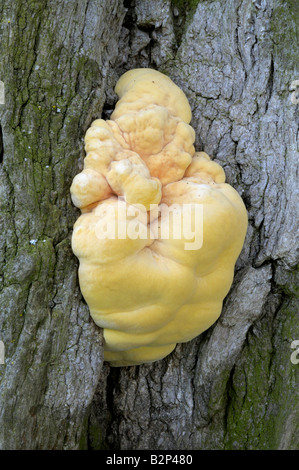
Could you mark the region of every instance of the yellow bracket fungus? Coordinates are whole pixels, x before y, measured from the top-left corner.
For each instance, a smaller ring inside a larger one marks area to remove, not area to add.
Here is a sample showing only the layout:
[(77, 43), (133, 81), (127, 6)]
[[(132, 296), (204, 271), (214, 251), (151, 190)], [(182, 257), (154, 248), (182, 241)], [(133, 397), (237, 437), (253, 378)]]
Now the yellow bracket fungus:
[[(203, 152), (194, 152), (195, 132), (190, 126), (191, 110), (185, 95), (168, 77), (153, 69), (136, 69), (125, 73), (119, 80), (115, 89), (119, 99), (110, 120), (99, 119), (93, 122), (85, 137), (86, 154), (83, 171), (74, 178), (71, 188), (72, 201), (83, 212), (75, 224), (72, 239), (73, 252), (80, 259), (79, 280), (81, 290), (96, 324), (104, 329), (105, 359), (113, 366), (125, 366), (153, 362), (166, 356), (174, 349), (177, 343), (189, 341), (211, 326), (221, 314), (223, 300), (232, 284), (235, 263), (243, 245), (247, 227), (247, 214), (241, 198), (235, 190), (226, 183), (223, 169)], [(195, 240), (198, 231), (202, 234), (201, 242), (193, 249), (186, 245)], [(189, 214), (190, 230), (185, 232), (185, 212)], [(162, 232), (162, 225), (167, 233)]]

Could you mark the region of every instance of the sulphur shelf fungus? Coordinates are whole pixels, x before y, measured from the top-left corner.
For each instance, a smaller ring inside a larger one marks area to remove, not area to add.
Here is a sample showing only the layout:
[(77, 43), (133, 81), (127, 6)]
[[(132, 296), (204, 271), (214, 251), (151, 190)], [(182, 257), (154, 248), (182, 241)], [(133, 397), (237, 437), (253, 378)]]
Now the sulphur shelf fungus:
[(86, 133), (84, 169), (74, 178), (71, 188), (72, 201), (83, 212), (75, 224), (72, 239), (73, 251), (80, 261), (79, 272), (80, 288), (96, 324), (104, 329), (105, 359), (113, 366), (126, 366), (152, 362), (160, 359), (172, 352), (177, 343), (189, 341), (211, 326), (221, 314), (223, 300), (232, 284), (235, 263), (242, 248), (247, 228), (247, 212), (240, 196), (225, 180), (224, 170), (204, 152), (194, 152), (195, 132), (190, 126), (191, 110), (185, 95), (168, 77), (153, 69), (136, 69), (126, 72), (119, 80), (115, 89), (119, 99), (110, 120), (96, 119)]

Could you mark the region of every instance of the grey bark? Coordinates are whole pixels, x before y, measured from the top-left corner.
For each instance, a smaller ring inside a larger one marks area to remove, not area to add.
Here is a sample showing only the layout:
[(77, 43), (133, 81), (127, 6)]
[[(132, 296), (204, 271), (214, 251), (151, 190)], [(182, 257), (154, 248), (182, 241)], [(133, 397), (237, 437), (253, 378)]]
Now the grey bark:
[[(163, 1), (159, 0), (109, 1), (25, 2), (4, 0), (1, 5), (1, 49), (0, 78), (5, 84), (5, 105), (0, 105), (0, 121), (3, 137), (3, 161), (0, 174), (1, 230), (0, 338), (6, 346), (5, 364), (0, 366), (0, 444), (2, 449), (294, 449), (299, 448), (298, 423), (298, 365), (291, 361), (291, 342), (299, 338), (297, 285), (298, 243), (298, 104), (290, 83), (298, 79), (298, 9), (294, 0)], [(93, 119), (101, 116), (108, 117), (117, 99), (112, 89), (123, 71), (139, 66), (156, 68), (171, 77), (185, 92), (192, 107), (197, 150), (204, 150), (224, 167), (228, 180), (243, 196), (249, 215), (249, 227), (245, 245), (237, 264), (234, 284), (226, 299), (221, 317), (212, 328), (189, 343), (178, 346), (172, 355), (151, 365), (114, 369), (103, 363), (101, 331), (92, 322), (78, 286), (77, 275), (78, 264), (70, 249), (71, 230), (78, 213), (70, 202), (69, 189), (73, 176), (81, 169), (84, 156), (82, 137)]]

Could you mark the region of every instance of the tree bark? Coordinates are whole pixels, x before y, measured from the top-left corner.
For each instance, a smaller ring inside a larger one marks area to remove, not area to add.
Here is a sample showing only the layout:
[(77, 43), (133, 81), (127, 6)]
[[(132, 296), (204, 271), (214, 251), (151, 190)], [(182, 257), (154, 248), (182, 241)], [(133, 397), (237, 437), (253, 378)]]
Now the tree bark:
[[(298, 363), (291, 361), (292, 341), (299, 340), (298, 313), (298, 214), (298, 107), (294, 82), (298, 78), (298, 6), (295, 0), (227, 0), (221, 1), (145, 0), (21, 1), (3, 0), (1, 4), (0, 80), (5, 84), (5, 103), (0, 105), (0, 209), (1, 213), (0, 284), (0, 340), (5, 344), (5, 364), (0, 365), (0, 448), (8, 449), (298, 449)], [(213, 327), (189, 343), (179, 345), (169, 357), (150, 365), (111, 369), (103, 362), (101, 330), (94, 325), (79, 289), (77, 277), (78, 263), (70, 248), (72, 226), (79, 214), (71, 203), (69, 189), (73, 178), (81, 169), (84, 156), (83, 137), (91, 122), (98, 117), (108, 118), (117, 100), (113, 88), (121, 73), (135, 67), (153, 67), (170, 76), (186, 93), (192, 108), (197, 150), (203, 150), (223, 166), (229, 183), (241, 194), (248, 210), (249, 226), (245, 244), (236, 266), (235, 279), (219, 319)]]

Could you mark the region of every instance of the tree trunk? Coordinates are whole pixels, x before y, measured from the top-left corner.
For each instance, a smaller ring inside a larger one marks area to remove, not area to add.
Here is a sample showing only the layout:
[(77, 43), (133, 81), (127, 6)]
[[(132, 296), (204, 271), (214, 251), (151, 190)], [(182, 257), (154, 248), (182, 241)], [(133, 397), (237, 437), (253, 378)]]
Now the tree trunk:
[[(2, 449), (281, 449), (299, 449), (298, 424), (298, 365), (292, 342), (299, 339), (297, 287), (298, 241), (298, 195), (296, 174), (298, 162), (298, 103), (294, 81), (298, 79), (298, 6), (295, 0), (225, 0), (221, 1), (145, 0), (20, 1), (4, 0), (0, 3), (1, 19), (1, 51), (0, 78), (5, 88), (5, 103), (0, 105), (0, 204), (1, 210), (0, 339), (5, 346), (5, 364), (0, 366), (0, 444)], [(221, 317), (214, 326), (194, 340), (178, 346), (170, 356), (150, 365), (111, 369), (103, 362), (101, 330), (95, 326), (80, 292), (77, 277), (78, 263), (70, 248), (72, 226), (79, 214), (71, 203), (69, 189), (73, 176), (81, 170), (84, 156), (83, 136), (94, 118), (109, 116), (117, 99), (112, 87), (123, 72), (134, 67), (153, 67), (170, 76), (186, 93), (192, 108), (197, 150), (203, 150), (223, 166), (229, 183), (242, 195), (249, 214), (249, 226), (245, 245), (237, 263), (234, 283), (226, 299)]]

